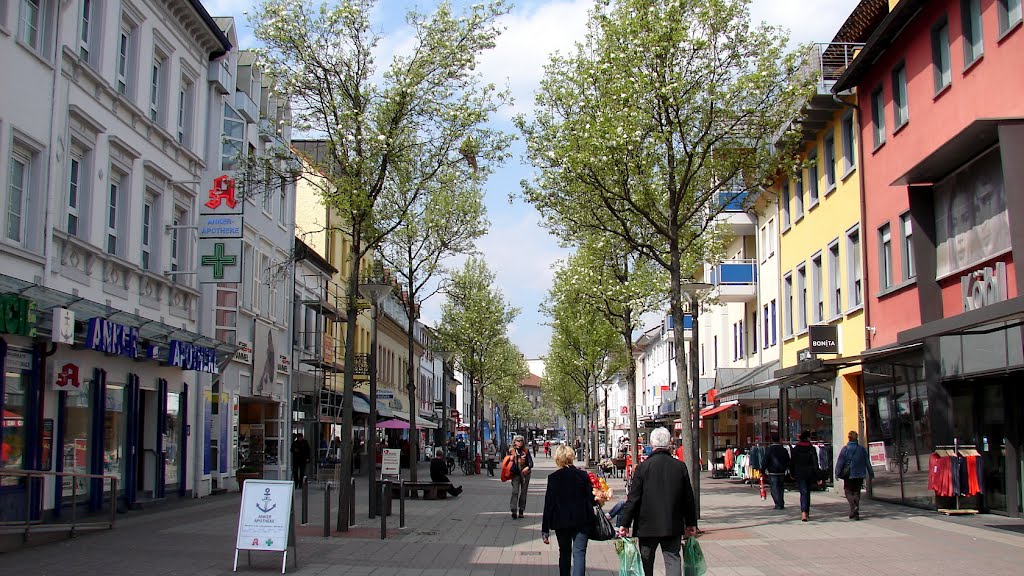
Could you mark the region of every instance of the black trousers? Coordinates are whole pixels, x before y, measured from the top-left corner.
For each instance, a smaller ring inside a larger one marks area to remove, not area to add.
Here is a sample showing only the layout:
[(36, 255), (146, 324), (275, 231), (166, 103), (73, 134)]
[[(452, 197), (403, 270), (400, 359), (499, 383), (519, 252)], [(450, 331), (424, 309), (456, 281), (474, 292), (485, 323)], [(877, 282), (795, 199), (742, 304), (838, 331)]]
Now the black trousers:
[(306, 476), (306, 469), (309, 462), (299, 461), (293, 462), (292, 479), (296, 487), (301, 487), (302, 484)]

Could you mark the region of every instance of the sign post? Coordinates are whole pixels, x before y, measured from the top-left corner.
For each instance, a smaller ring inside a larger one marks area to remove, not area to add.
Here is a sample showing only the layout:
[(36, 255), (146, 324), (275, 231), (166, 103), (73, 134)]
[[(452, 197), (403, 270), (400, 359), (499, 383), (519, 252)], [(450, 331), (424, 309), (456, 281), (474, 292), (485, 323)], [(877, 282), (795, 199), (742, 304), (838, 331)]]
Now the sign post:
[(289, 548), (293, 549), (293, 565), (297, 567), (297, 552), (295, 534), (294, 513), (292, 507), (294, 483), (287, 480), (274, 480), (252, 479), (244, 483), (237, 531), (233, 570), (237, 572), (238, 554), (239, 550), (246, 550), (251, 565), (251, 550), (282, 552), (281, 574), (285, 573)]

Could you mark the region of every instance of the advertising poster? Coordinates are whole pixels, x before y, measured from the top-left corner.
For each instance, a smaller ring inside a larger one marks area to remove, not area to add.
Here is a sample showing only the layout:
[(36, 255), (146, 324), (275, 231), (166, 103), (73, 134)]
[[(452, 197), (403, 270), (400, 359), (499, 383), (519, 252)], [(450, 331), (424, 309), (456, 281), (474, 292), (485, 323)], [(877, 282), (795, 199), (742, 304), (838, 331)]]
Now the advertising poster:
[(287, 551), (290, 527), (293, 483), (287, 480), (273, 480), (251, 479), (244, 483), (236, 540), (236, 550)]
[(877, 442), (869, 442), (868, 447), (869, 455), (869, 459), (872, 467), (885, 467), (887, 460), (885, 450), (885, 446), (883, 441), (879, 441)]
[(219, 416), (220, 424), (220, 440), (218, 444), (219, 448), (219, 469), (220, 473), (224, 474), (228, 472), (228, 463), (229, 451), (227, 448), (229, 445), (228, 437), (230, 420), (228, 416), (230, 413), (230, 396), (225, 393), (220, 393), (220, 400)]
[(211, 448), (213, 420), (212, 413), (212, 405), (213, 401), (212, 392), (208, 390), (204, 390), (203, 396), (204, 400), (204, 427), (203, 473), (206, 475), (210, 474), (212, 465), (211, 458)]
[(276, 378), (276, 365), (277, 353), (274, 340), (272, 325), (257, 321), (255, 325), (255, 332), (253, 356), (254, 363), (253, 390), (253, 396), (272, 397), (274, 386)]

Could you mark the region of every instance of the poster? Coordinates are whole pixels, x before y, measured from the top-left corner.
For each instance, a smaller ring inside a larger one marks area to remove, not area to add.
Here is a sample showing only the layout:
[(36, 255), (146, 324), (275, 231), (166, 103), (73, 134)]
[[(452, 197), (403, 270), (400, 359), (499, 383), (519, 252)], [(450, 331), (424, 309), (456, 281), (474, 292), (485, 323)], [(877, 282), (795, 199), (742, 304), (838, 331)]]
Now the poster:
[(885, 467), (887, 459), (886, 460), (885, 446), (883, 441), (878, 441), (876, 442), (869, 442), (868, 447), (869, 455), (869, 459), (872, 467)]
[(277, 353), (274, 340), (274, 331), (271, 325), (256, 320), (255, 325), (254, 352), (253, 350), (254, 361), (253, 365), (254, 371), (252, 390), (253, 396), (272, 397), (276, 378), (276, 367)]
[(400, 459), (401, 449), (396, 449), (384, 448), (383, 451), (381, 471), (381, 477), (392, 476), (400, 476)]
[(293, 483), (287, 480), (273, 480), (251, 479), (244, 482), (236, 541), (236, 549), (243, 550), (286, 551), (290, 532)]

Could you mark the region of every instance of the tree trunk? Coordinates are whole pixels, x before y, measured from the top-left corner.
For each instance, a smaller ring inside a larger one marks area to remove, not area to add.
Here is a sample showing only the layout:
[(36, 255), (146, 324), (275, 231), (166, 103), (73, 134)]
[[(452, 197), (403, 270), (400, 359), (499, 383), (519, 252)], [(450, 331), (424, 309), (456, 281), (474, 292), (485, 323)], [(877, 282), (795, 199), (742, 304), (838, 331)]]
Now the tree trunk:
[(408, 364), (407, 379), (407, 386), (409, 406), (409, 439), (410, 451), (409, 456), (410, 480), (416, 483), (417, 479), (419, 437), (416, 422), (418, 411), (418, 402), (416, 396), (416, 380), (417, 362), (414, 356), (414, 311), (412, 291), (410, 282), (408, 301), (405, 306), (408, 321), (407, 340)]
[(342, 445), (340, 484), (338, 491), (338, 514), (336, 520), (336, 530), (348, 532), (349, 504), (349, 493), (351, 486), (353, 431), (352, 421), (353, 417), (354, 377), (356, 326), (355, 318), (358, 314), (358, 269), (361, 237), (357, 225), (353, 225), (351, 263), (347, 291), (347, 315), (352, 321), (346, 323), (345, 355), (343, 384)]

